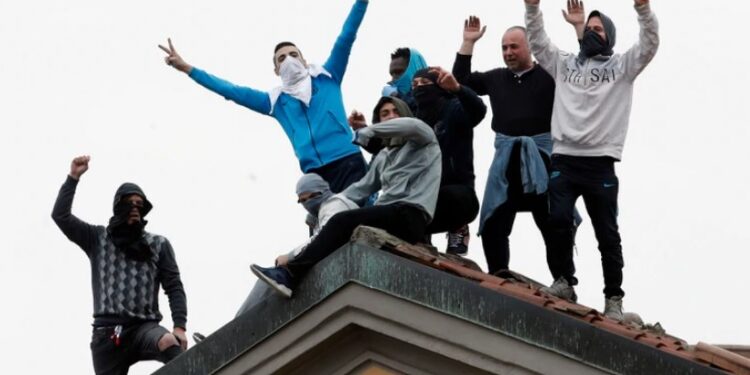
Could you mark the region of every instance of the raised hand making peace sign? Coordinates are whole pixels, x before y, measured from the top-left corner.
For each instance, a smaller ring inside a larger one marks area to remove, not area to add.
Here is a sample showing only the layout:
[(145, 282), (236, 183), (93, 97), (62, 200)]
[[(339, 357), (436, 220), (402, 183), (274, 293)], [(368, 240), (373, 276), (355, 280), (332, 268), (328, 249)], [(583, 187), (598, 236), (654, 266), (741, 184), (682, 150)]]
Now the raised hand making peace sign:
[(168, 38), (168, 44), (169, 48), (162, 45), (158, 45), (158, 47), (169, 55), (165, 57), (166, 64), (171, 66), (179, 71), (189, 74), (192, 69), (192, 66), (185, 62), (179, 54), (178, 54), (171, 41), (171, 38)]

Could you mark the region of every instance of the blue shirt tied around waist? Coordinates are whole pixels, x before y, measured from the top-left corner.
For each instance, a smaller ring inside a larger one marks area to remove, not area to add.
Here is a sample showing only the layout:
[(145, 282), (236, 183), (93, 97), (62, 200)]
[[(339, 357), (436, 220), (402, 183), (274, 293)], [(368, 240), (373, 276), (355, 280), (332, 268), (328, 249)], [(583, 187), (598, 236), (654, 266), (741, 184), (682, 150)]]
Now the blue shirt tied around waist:
[(351, 143), (353, 134), (347, 123), (347, 118), (343, 103), (341, 86), (357, 31), (364, 17), (368, 5), (367, 1), (357, 0), (350, 12), (328, 58), (323, 67), (330, 75), (321, 74), (312, 78), (312, 97), (309, 108), (299, 100), (285, 93), (281, 94), (273, 107), (268, 92), (236, 85), (197, 68), (192, 69), (189, 76), (198, 83), (225, 98), (259, 113), (274, 117), (281, 125), (292, 145), (302, 171), (307, 172), (343, 158), (360, 152), (358, 147)]
[(496, 132), (494, 158), (490, 168), (480, 213), (479, 236), (481, 234), (487, 219), (491, 217), (497, 208), (507, 201), (507, 195), (509, 183), (506, 174), (512, 150), (515, 143), (520, 143), (520, 162), (522, 187), (524, 193), (544, 194), (548, 190), (549, 175), (541, 155), (542, 152), (549, 157), (552, 151), (552, 141), (550, 133), (542, 133), (531, 137), (527, 136), (512, 137)]

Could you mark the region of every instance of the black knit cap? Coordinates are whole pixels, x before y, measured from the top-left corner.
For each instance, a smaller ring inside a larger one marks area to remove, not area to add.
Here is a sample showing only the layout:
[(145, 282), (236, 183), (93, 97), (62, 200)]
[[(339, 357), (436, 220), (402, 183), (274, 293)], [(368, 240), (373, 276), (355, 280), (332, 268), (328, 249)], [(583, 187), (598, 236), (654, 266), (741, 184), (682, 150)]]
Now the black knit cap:
[(430, 72), (430, 68), (424, 68), (419, 70), (415, 73), (413, 77), (416, 78), (418, 77), (422, 78), (426, 78), (437, 84), (438, 78), (438, 74), (435, 72)]

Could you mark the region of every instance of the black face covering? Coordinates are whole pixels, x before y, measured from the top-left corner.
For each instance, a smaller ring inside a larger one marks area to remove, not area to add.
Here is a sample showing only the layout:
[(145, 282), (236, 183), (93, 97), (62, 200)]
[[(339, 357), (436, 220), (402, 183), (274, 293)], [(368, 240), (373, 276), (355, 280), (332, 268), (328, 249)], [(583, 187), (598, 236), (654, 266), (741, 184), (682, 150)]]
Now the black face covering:
[[(417, 117), (429, 125), (434, 126), (440, 119), (443, 107), (449, 95), (449, 93), (438, 86), (437, 83), (415, 87), (412, 91), (414, 98), (417, 104)], [(433, 82), (437, 81), (437, 73), (429, 73), (428, 69), (423, 69), (416, 72), (414, 78), (420, 77), (428, 79)]]
[[(113, 208), (114, 214), (110, 219), (107, 231), (113, 243), (119, 251), (123, 251), (128, 258), (139, 261), (146, 261), (153, 255), (150, 248), (146, 242), (144, 236), (144, 229), (147, 223), (143, 218), (150, 210), (152, 206), (138, 186), (130, 183), (126, 183), (119, 188), (115, 196), (115, 203)], [(122, 198), (131, 194), (136, 194), (140, 196), (144, 199), (144, 207), (137, 207), (141, 217), (140, 221), (128, 226), (128, 217), (133, 206)]]
[[(607, 51), (611, 51), (607, 43), (600, 35), (595, 32), (591, 30), (586, 30), (584, 34), (583, 38), (580, 42), (580, 53), (587, 58), (589, 58), (598, 55), (607, 55)], [(611, 52), (608, 54), (611, 55)]]
[(606, 56), (610, 56), (614, 54), (613, 50), (616, 40), (616, 28), (613, 21), (607, 16), (596, 10), (590, 13), (588, 18), (589, 20), (593, 17), (597, 17), (601, 20), (605, 33), (607, 37), (606, 40), (593, 31), (589, 30), (585, 30), (583, 38), (580, 41), (580, 52), (578, 56), (579, 62), (583, 62), (586, 59), (597, 55)]

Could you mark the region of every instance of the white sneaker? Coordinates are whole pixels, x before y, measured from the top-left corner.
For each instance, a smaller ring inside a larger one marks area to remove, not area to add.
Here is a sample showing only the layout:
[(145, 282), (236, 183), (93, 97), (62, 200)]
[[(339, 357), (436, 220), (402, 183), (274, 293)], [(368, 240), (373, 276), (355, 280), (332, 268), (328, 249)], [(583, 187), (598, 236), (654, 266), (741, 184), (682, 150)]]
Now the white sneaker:
[(573, 288), (563, 277), (559, 277), (550, 287), (544, 287), (540, 289), (541, 292), (567, 300), (574, 302), (578, 301), (577, 300), (577, 296)]
[(605, 304), (604, 315), (609, 318), (620, 322), (624, 320), (624, 316), (622, 304), (622, 296), (616, 296), (609, 298), (605, 298)]

